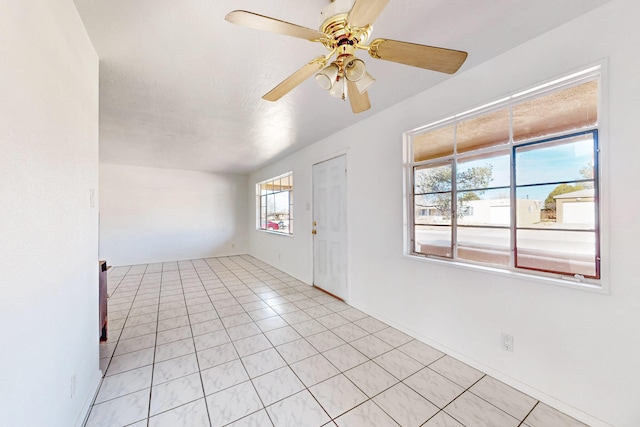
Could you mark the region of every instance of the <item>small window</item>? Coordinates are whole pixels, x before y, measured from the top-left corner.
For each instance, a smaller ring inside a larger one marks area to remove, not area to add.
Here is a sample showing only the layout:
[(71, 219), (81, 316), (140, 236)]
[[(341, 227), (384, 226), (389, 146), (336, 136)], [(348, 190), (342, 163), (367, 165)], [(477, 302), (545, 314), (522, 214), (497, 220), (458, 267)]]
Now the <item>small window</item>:
[(293, 234), (293, 174), (290, 172), (283, 175), (257, 184), (257, 204), (258, 208), (257, 223), (257, 228), (260, 230), (270, 231), (285, 234)]
[(520, 271), (525, 270), (532, 274), (554, 274), (600, 280), (598, 152), (598, 116), (600, 73), (599, 66), (591, 69), (506, 99), (486, 107), (478, 108), (408, 134), (409, 147), (413, 161), (410, 167), (410, 190), (413, 206), (409, 211), (411, 241), (408, 245), (412, 254)]

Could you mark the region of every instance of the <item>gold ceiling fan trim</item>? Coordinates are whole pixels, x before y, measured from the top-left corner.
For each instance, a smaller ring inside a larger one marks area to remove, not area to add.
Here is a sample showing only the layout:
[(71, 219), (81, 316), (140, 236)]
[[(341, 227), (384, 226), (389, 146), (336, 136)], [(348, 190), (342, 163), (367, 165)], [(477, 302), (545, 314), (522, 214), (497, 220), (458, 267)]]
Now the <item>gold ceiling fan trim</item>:
[(322, 42), (328, 50), (332, 50), (347, 42), (352, 45), (357, 46), (367, 42), (372, 30), (372, 25), (367, 25), (363, 27), (353, 27), (348, 24), (348, 14), (344, 14), (334, 15), (323, 22), (320, 29), (325, 35), (325, 40)]

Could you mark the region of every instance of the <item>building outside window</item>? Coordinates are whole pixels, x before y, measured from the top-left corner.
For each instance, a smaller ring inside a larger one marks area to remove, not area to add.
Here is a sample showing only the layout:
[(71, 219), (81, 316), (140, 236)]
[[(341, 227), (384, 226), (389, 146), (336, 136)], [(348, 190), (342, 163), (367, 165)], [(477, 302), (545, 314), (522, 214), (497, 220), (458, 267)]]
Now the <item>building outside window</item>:
[(258, 208), (257, 223), (257, 228), (260, 230), (271, 231), (286, 234), (293, 234), (293, 174), (290, 172), (257, 184), (257, 204)]
[(567, 276), (595, 281), (600, 278), (598, 143), (600, 68), (591, 69), (508, 98), (420, 129), (407, 133), (409, 160), (408, 182), (410, 230), (409, 253), (418, 255), (550, 276)]

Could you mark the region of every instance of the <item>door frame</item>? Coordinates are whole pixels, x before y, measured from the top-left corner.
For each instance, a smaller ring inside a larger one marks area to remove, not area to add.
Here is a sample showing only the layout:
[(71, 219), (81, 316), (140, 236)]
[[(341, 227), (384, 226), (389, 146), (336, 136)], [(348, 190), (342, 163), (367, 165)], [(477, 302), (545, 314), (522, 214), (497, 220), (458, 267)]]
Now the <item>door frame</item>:
[[(309, 227), (309, 234), (313, 228), (313, 224), (315, 208), (314, 191), (313, 166), (328, 161), (344, 156), (346, 169), (345, 178), (345, 198), (344, 202), (346, 223), (345, 249), (345, 278), (346, 294), (343, 300), (348, 303), (351, 295), (350, 278), (350, 266), (351, 262), (350, 243), (350, 227), (348, 227), (350, 214), (349, 199), (349, 175), (350, 165), (349, 148), (345, 148), (334, 152), (325, 156), (312, 160), (310, 169), (311, 181), (311, 207)], [(311, 266), (311, 282), (313, 287), (315, 287), (315, 260), (314, 239), (313, 235), (310, 240)], [(318, 287), (318, 289), (339, 299), (340, 297), (332, 294), (323, 289)]]

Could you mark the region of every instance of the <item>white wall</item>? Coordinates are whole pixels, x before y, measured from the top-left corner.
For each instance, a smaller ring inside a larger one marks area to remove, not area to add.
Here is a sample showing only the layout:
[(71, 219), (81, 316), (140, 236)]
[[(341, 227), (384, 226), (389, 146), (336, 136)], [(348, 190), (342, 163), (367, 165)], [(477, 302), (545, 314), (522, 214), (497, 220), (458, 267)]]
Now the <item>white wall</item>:
[(105, 164), (100, 164), (100, 258), (107, 260), (108, 265), (126, 265), (229, 255), (247, 253), (248, 241), (246, 225), (248, 214), (246, 191), (248, 178), (243, 175), (217, 174), (202, 172)]
[[(640, 156), (636, 125), (640, 112), (640, 56), (635, 53), (640, 45), (640, 34), (636, 21), (638, 9), (634, 0), (613, 0), (608, 4), (412, 98), (250, 175), (248, 186), (250, 193), (255, 182), (288, 170), (294, 170), (294, 205), (297, 231), (292, 239), (255, 232), (250, 232), (250, 253), (311, 284), (312, 274), (311, 212), (305, 208), (311, 201), (311, 165), (345, 149), (348, 153), (349, 302), (558, 408), (593, 425), (639, 426), (638, 387), (640, 380), (640, 291), (635, 270), (640, 223), (636, 220), (640, 204), (635, 196), (640, 176), (637, 160)], [(604, 122), (601, 131), (603, 200), (604, 280), (612, 288), (609, 295), (546, 284), (536, 281), (403, 257), (403, 132), (592, 64), (603, 59), (608, 59), (608, 73), (605, 79)], [(503, 352), (499, 344), (501, 331), (515, 336), (515, 353)], [(375, 85), (370, 96), (375, 104)]]
[[(71, 0), (0, 1), (0, 184), (0, 336), (2, 341), (0, 355), (0, 426), (33, 425), (63, 427), (78, 425), (82, 422), (99, 383), (98, 272), (98, 207), (90, 207), (90, 190), (98, 188), (98, 59)], [(75, 393), (71, 398), (71, 377), (75, 375)]]

